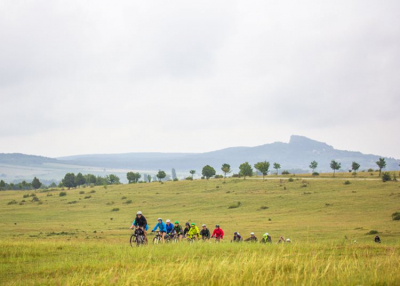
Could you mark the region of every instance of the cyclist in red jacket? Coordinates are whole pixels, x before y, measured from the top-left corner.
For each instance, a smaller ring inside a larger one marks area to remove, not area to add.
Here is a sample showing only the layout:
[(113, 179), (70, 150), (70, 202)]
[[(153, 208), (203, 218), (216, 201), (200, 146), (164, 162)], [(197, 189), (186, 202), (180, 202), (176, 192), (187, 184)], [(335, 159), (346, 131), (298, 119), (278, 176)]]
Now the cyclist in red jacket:
[(223, 240), (224, 232), (217, 223), (216, 227), (213, 232), (212, 237), (213, 238), (215, 238), (218, 243), (222, 238)]

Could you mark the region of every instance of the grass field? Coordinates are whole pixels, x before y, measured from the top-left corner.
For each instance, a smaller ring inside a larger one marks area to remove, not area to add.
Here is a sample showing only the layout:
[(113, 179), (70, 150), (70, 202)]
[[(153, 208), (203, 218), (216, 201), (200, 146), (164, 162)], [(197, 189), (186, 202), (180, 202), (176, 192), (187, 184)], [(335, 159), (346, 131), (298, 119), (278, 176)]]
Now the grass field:
[[(391, 214), (400, 210), (400, 184), (396, 182), (383, 183), (377, 180), (349, 180), (350, 184), (345, 184), (345, 174), (338, 174), (337, 179), (325, 178), (316, 180), (297, 178), (290, 182), (285, 178), (263, 180), (220, 179), (112, 186), (66, 190), (67, 196), (59, 196), (60, 190), (35, 193), (37, 199), (33, 202), (33, 196), (22, 198), (33, 193), (24, 191), (0, 191), (0, 264), (0, 285), (98, 285), (111, 284), (130, 285), (143, 284), (147, 285), (172, 284), (240, 285), (272, 283), (276, 285), (300, 284), (311, 285), (400, 285), (400, 221), (392, 220)], [(209, 243), (162, 245), (133, 248), (129, 247), (130, 225), (137, 210), (142, 210), (150, 223), (150, 227), (154, 226), (158, 217), (185, 222), (206, 223), (211, 229), (218, 222), (226, 233), (225, 242), (219, 244)], [(234, 231), (238, 231), (247, 238), (252, 230), (259, 238), (263, 232), (269, 232), (274, 240), (272, 245), (229, 244)], [(292, 244), (277, 245), (276, 241), (281, 235), (292, 240)], [(378, 245), (373, 242), (372, 230), (378, 231), (383, 243)]]

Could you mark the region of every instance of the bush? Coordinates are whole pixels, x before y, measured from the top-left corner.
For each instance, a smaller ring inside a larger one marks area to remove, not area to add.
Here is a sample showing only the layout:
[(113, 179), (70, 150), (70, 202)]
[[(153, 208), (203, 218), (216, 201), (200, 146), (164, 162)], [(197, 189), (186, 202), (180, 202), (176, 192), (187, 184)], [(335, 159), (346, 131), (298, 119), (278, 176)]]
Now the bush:
[(234, 204), (228, 207), (228, 209), (230, 209), (237, 208), (241, 206), (241, 202), (236, 203), (238, 204)]
[(113, 208), (111, 211), (115, 212), (121, 210), (118, 208)]
[(400, 220), (400, 212), (396, 212), (392, 214), (392, 219), (395, 220)]
[(179, 179), (178, 178), (174, 178), (173, 181), (179, 181)]
[(90, 199), (91, 198), (90, 194), (89, 196), (85, 196), (84, 199)]
[(36, 196), (32, 198), (31, 202), (36, 202), (40, 201), (39, 198), (37, 198)]
[(128, 197), (124, 196), (120, 199), (123, 200), (128, 199), (126, 198)]
[(241, 176), (238, 174), (233, 174), (232, 177), (235, 178), (239, 178)]
[(368, 171), (368, 172), (372, 173), (370, 172), (374, 172), (375, 171), (371, 168), (369, 168)]
[(192, 180), (194, 179), (190, 176), (188, 177), (186, 177), (185, 180)]
[(59, 195), (60, 197), (65, 196), (68, 194), (65, 192), (60, 192)]
[(365, 234), (368, 235), (374, 235), (380, 233), (376, 230), (372, 230), (367, 233)]
[(295, 180), (293, 178), (289, 178), (288, 181), (289, 182), (293, 182)]
[(391, 181), (392, 179), (391, 174), (388, 172), (383, 172), (382, 175), (382, 182), (384, 182)]
[(319, 176), (319, 173), (318, 172), (314, 172), (313, 171), (312, 176)]
[(269, 208), (270, 207), (265, 206), (261, 206), (260, 208), (261, 210), (265, 210)]
[(223, 175), (215, 175), (214, 178), (221, 179), (219, 178), (223, 178)]
[(280, 173), (283, 175), (288, 175), (291, 173), (289, 171), (285, 170), (284, 170)]
[(47, 193), (46, 197), (47, 196), (48, 197), (53, 196), (51, 193)]
[(19, 203), (15, 200), (11, 200), (13, 201), (8, 202), (8, 205), (11, 205)]
[(114, 204), (113, 200), (112, 202), (109, 202), (105, 205), (113, 205)]
[(85, 192), (84, 191), (80, 191), (79, 194), (85, 194)]
[(25, 194), (24, 193), (23, 198), (28, 198), (29, 196), (29, 194)]
[(127, 204), (131, 204), (132, 202), (132, 200), (128, 200), (124, 203)]
[(91, 190), (90, 193), (96, 193), (96, 191), (95, 190)]
[(343, 183), (346, 185), (350, 185), (352, 183), (348, 180)]
[(72, 201), (68, 202), (68, 204), (76, 204), (78, 202), (76, 201)]

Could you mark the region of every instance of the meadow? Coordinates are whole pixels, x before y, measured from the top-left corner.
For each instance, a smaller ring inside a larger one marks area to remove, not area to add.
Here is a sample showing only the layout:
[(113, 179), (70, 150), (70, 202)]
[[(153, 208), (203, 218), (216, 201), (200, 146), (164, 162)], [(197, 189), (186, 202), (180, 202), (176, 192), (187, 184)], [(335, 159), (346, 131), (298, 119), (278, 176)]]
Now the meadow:
[[(355, 180), (344, 173), (333, 179), (329, 177), (317, 179), (293, 177), (290, 181), (284, 177), (261, 179), (218, 179), (123, 185), (65, 190), (56, 189), (43, 191), (0, 191), (0, 285), (103, 285), (107, 284), (128, 285), (158, 285), (166, 283), (173, 285), (263, 285), (270, 282), (277, 285), (400, 285), (400, 221), (392, 220), (392, 214), (400, 210), (400, 184), (396, 182), (382, 182), (378, 180), (359, 179)], [(206, 223), (211, 230), (218, 222), (226, 233), (225, 241), (219, 244), (198, 242), (193, 244), (183, 243), (132, 248), (129, 244), (130, 226), (137, 210), (143, 211), (152, 229), (158, 217), (184, 222)], [(265, 232), (269, 232), (273, 240), (271, 245), (229, 243), (234, 231), (239, 231), (246, 239), (253, 230), (259, 238)], [(292, 244), (275, 244), (280, 236), (291, 239)], [(375, 232), (382, 238), (382, 244), (373, 243)]]

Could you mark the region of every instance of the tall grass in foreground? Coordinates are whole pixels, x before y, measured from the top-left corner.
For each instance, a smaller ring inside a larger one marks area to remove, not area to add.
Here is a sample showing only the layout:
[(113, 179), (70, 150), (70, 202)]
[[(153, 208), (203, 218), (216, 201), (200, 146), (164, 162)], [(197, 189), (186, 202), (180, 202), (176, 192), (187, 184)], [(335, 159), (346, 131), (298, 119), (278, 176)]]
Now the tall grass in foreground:
[(275, 285), (292, 285), (296, 284), (315, 285), (400, 285), (400, 247), (366, 244), (349, 244), (330, 242), (318, 244), (292, 244), (276, 245), (215, 243), (196, 243), (191, 245), (186, 243), (131, 248), (127, 245), (111, 244), (100, 242), (76, 243), (38, 240), (33, 242), (19, 242), (3, 241), (0, 245), (1, 262), (0, 285), (43, 285), (47, 284), (76, 285), (105, 285), (109, 284), (126, 285), (243, 285), (264, 285), (268, 283)]

